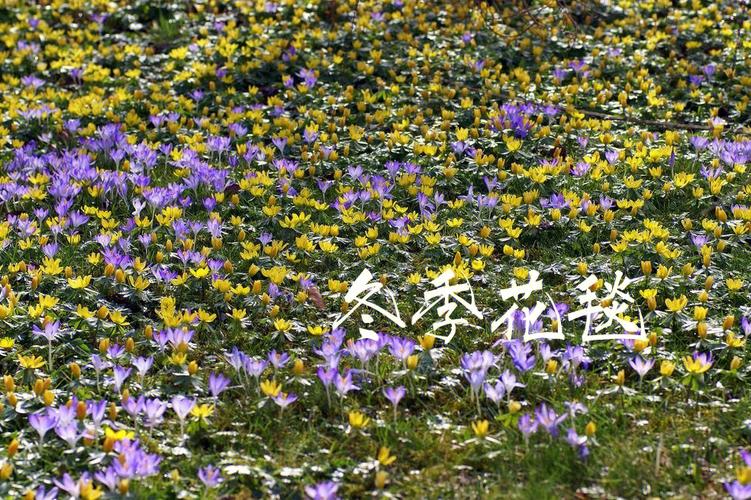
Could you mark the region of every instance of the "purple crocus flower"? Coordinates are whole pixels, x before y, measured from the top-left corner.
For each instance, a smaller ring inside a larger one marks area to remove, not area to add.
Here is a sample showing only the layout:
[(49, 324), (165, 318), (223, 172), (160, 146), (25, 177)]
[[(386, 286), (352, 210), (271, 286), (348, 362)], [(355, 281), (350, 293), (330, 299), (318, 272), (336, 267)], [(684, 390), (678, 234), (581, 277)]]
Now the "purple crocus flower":
[(212, 465), (208, 465), (200, 469), (199, 469), (197, 474), (202, 483), (208, 488), (214, 488), (220, 484), (223, 480), (223, 479), (220, 473), (220, 470)]
[(37, 431), (40, 437), (40, 443), (48, 431), (54, 428), (57, 424), (57, 418), (49, 413), (45, 414), (35, 413), (28, 416), (30, 425)]
[(386, 398), (392, 403), (393, 407), (394, 414), (394, 418), (396, 418), (397, 407), (399, 403), (406, 393), (406, 388), (402, 386), (396, 387), (387, 387), (382, 390)]
[(648, 371), (654, 366), (655, 360), (653, 359), (644, 360), (641, 356), (635, 356), (628, 361), (630, 365), (639, 376), (641, 381)]
[(312, 500), (336, 500), (339, 498), (336, 494), (339, 485), (330, 481), (326, 481), (313, 485), (305, 486), (305, 494)]
[(216, 373), (212, 372), (209, 376), (208, 381), (208, 385), (209, 391), (215, 399), (223, 392), (227, 389), (230, 383), (230, 379), (226, 377), (220, 373)]
[(535, 418), (539, 425), (543, 426), (552, 437), (557, 437), (559, 433), (558, 427), (565, 419), (567, 415), (557, 415), (555, 411), (544, 403), (543, 403), (535, 409)]

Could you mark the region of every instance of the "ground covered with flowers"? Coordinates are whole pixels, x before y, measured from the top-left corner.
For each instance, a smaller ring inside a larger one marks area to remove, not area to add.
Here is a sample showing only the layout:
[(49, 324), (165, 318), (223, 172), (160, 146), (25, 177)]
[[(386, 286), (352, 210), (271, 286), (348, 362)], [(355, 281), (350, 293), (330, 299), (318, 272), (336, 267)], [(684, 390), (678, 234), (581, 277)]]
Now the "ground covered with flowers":
[[(746, 1), (529, 1), (317, 0), (245, 1), (3, 0), (0, 8), (0, 495), (25, 498), (342, 497), (751, 497), (751, 396), (749, 388), (751, 178), (750, 173), (751, 22)], [(374, 302), (384, 312), (398, 311), (402, 325), (353, 301), (356, 279), (367, 268)], [(464, 301), (427, 309), (430, 293), (445, 273)], [(631, 334), (628, 325), (639, 325), (637, 338), (585, 342), (584, 332)], [(538, 278), (543, 286), (534, 293), (511, 297), (501, 292)], [(564, 339), (523, 340), (561, 327)], [(620, 276), (633, 281), (618, 291)], [(592, 305), (599, 313), (576, 313)]]

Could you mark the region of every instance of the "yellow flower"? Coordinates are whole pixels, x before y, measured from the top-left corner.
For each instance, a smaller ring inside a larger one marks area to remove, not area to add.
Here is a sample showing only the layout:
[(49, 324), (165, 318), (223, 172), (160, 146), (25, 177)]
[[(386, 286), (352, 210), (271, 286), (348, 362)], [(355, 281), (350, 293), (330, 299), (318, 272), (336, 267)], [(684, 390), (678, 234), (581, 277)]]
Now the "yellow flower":
[(390, 449), (387, 447), (380, 447), (379, 449), (377, 458), (379, 463), (384, 466), (388, 466), (396, 460), (396, 456), (390, 455)]
[(119, 311), (111, 311), (109, 315), (109, 319), (114, 323), (119, 326), (125, 326), (130, 325), (126, 317)]
[(726, 344), (731, 348), (742, 348), (745, 344), (745, 339), (737, 338), (732, 332), (728, 332), (726, 336)]
[(315, 325), (317, 326), (309, 326), (307, 327), (307, 331), (312, 335), (316, 336), (320, 336), (327, 331), (325, 328), (319, 325)]
[(35, 369), (40, 368), (45, 365), (45, 362), (41, 356), (32, 356), (34, 355), (25, 356), (19, 355), (18, 357), (21, 367), (25, 369)]
[(208, 267), (203, 267), (196, 270), (192, 269), (190, 269), (190, 274), (194, 277), (198, 279), (200, 279), (204, 278), (208, 275), (210, 271)]
[(281, 392), (282, 386), (274, 380), (266, 380), (260, 383), (260, 387), (263, 393), (267, 396), (272, 398), (277, 396)]
[(213, 415), (214, 411), (214, 405), (204, 404), (194, 406), (190, 413), (195, 418), (200, 420), (204, 420)]
[(117, 441), (124, 439), (132, 439), (135, 437), (135, 433), (132, 431), (128, 431), (123, 429), (116, 431), (112, 430), (109, 426), (104, 426), (105, 434), (105, 438), (108, 438)]
[(730, 291), (738, 291), (743, 286), (743, 282), (741, 279), (733, 278), (729, 278), (725, 281), (727, 286)]
[(660, 373), (662, 376), (669, 377), (671, 376), (675, 368), (675, 364), (672, 362), (668, 360), (664, 360), (661, 362), (660, 369)]
[(14, 346), (15, 342), (15, 340), (11, 338), (7, 337), (3, 337), (0, 341), (0, 349), (10, 349)]
[(702, 374), (709, 370), (711, 363), (707, 362), (708, 363), (703, 362), (702, 357), (692, 358), (694, 357), (686, 355), (683, 359), (684, 366), (690, 374)]
[(361, 429), (367, 426), (370, 421), (370, 418), (361, 413), (357, 411), (351, 411), (348, 415), (349, 423), (353, 428), (357, 429)]
[(684, 294), (679, 297), (674, 299), (666, 299), (665, 302), (668, 308), (672, 312), (679, 312), (687, 305), (688, 301), (687, 297)]
[(475, 435), (479, 438), (483, 438), (488, 435), (489, 426), (489, 422), (486, 420), (480, 420), (478, 421), (472, 422), (471, 426), (473, 430)]
[(76, 289), (82, 289), (86, 287), (90, 284), (92, 278), (91, 275), (86, 275), (86, 276), (74, 278), (68, 278), (68, 283), (71, 288)]
[(281, 318), (274, 320), (274, 325), (277, 331), (284, 332), (285, 332), (291, 329), (292, 325), (292, 323), (282, 318)]
[(79, 303), (76, 310), (76, 314), (81, 318), (85, 320), (90, 318), (93, 317), (94, 313), (87, 308), (87, 307), (80, 304)]

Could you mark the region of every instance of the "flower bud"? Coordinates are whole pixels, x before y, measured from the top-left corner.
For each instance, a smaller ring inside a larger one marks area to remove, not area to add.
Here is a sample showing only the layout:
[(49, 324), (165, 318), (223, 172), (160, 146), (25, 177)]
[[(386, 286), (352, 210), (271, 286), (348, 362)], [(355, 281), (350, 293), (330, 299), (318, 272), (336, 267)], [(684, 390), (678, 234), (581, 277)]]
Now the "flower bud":
[(733, 327), (735, 320), (735, 319), (734, 315), (729, 315), (724, 318), (723, 323), (723, 329), (725, 330), (729, 330)]
[(588, 437), (592, 437), (596, 433), (597, 427), (595, 422), (593, 421), (589, 421), (585, 428), (585, 433)]
[(653, 270), (651, 261), (641, 261), (641, 269), (644, 275), (647, 276), (651, 275)]
[(297, 358), (294, 362), (293, 367), (293, 372), (295, 376), (301, 376), (304, 372), (305, 368), (304, 363), (301, 358)]
[(418, 338), (420, 342), (421, 347), (425, 350), (429, 350), (433, 348), (435, 341), (436, 337), (430, 334), (426, 334)]
[(18, 440), (14, 438), (9, 444), (7, 448), (7, 453), (8, 457), (13, 457), (17, 452), (20, 444)]
[(549, 359), (546, 365), (546, 373), (552, 375), (556, 373), (558, 366), (558, 361), (554, 359)]
[(53, 392), (49, 390), (45, 390), (42, 396), (45, 406), (51, 406), (54, 402), (54, 394)]
[(407, 359), (407, 368), (411, 370), (415, 369), (417, 367), (419, 359), (418, 355), (410, 355)]
[(75, 379), (76, 379), (80, 378), (81, 374), (81, 370), (80, 366), (76, 363), (75, 362), (71, 362), (69, 366), (71, 372), (71, 376)]
[(708, 328), (707, 324), (704, 322), (699, 322), (697, 325), (697, 335), (702, 339), (706, 338)]
[(665, 377), (670, 377), (672, 374), (675, 368), (675, 364), (668, 360), (663, 360), (660, 365), (660, 374)]
[(742, 359), (736, 355), (732, 359), (730, 365), (730, 369), (734, 371), (740, 368), (742, 364)]
[(376, 488), (379, 489), (383, 489), (385, 486), (388, 480), (388, 474), (386, 471), (380, 470), (376, 472), (374, 483)]
[(188, 364), (188, 372), (191, 376), (196, 374), (197, 373), (199, 368), (197, 362), (194, 360)]
[(15, 388), (15, 385), (14, 380), (11, 375), (5, 375), (3, 378), (5, 388), (6, 392), (13, 392)]
[(620, 386), (622, 386), (625, 382), (625, 372), (622, 368), (617, 374), (615, 378), (615, 383)]

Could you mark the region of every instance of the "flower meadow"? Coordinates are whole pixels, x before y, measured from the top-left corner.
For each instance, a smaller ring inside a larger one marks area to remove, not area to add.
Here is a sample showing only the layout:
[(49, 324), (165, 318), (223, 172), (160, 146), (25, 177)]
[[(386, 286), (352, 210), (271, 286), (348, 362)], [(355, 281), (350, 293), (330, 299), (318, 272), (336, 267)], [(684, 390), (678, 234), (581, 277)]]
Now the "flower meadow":
[[(599, 498), (666, 497), (751, 498), (751, 365), (746, 339), (751, 333), (751, 171), (751, 8), (746, 1), (657, 0), (651, 1), (244, 0), (179, 2), (134, 0), (1, 0), (0, 13), (0, 496), (31, 499), (76, 498)], [(447, 287), (470, 287), (473, 299), (424, 307), (432, 289), (450, 270)], [(638, 337), (587, 342), (583, 335), (606, 320), (603, 332), (623, 335), (626, 322), (641, 325)], [(364, 269), (371, 273), (372, 310), (353, 300), (353, 288)], [(510, 299), (501, 292), (539, 276), (543, 290)], [(524, 333), (560, 329), (564, 338), (524, 340)], [(572, 315), (593, 302), (608, 313)], [(401, 326), (378, 311), (398, 311)], [(629, 288), (616, 290), (618, 276), (628, 278)]]

